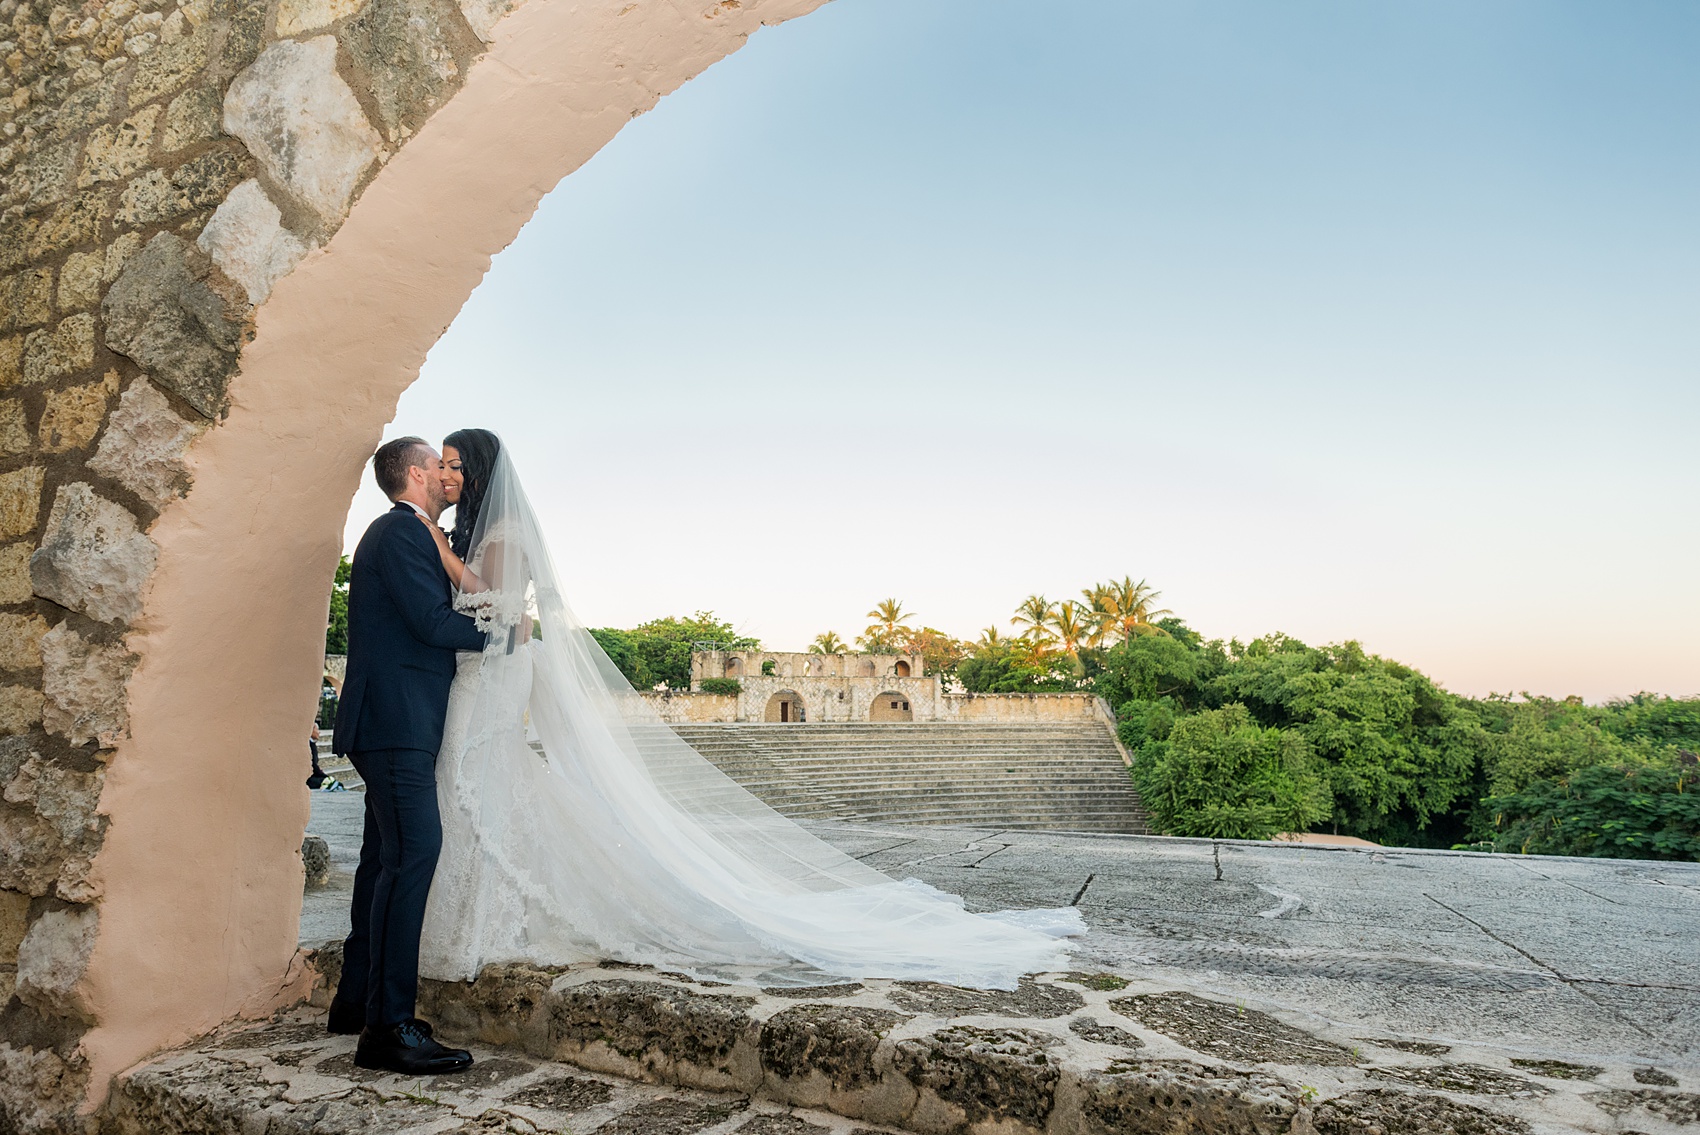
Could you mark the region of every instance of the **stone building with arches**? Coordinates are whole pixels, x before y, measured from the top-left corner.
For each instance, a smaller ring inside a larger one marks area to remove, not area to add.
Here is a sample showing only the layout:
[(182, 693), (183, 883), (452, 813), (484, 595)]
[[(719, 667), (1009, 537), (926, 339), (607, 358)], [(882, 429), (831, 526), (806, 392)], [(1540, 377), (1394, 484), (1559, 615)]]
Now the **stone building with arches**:
[[(1019, 724), (1107, 720), (1107, 712), (1093, 695), (1085, 693), (990, 695), (947, 691), (939, 676), (926, 673), (921, 655), (847, 653), (827, 655), (800, 652), (708, 650), (692, 652), (692, 688), (688, 691), (656, 691), (645, 694), (664, 719), (675, 724), (755, 723), (794, 724), (1008, 723)], [(704, 680), (731, 679), (740, 683), (736, 695), (703, 691)]]

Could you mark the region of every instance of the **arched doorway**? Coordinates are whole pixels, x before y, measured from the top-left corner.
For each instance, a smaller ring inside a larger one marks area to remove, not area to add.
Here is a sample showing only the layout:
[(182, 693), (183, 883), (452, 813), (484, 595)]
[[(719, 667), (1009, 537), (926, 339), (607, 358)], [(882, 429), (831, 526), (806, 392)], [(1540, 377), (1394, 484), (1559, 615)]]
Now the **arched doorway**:
[(911, 667), (909, 661), (900, 659), (896, 663), (894, 669), (894, 673), (896, 677), (905, 678), (911, 676)]
[(806, 710), (802, 697), (794, 691), (784, 690), (772, 696), (766, 706), (763, 720), (768, 723), (801, 723), (806, 721)]
[(911, 704), (907, 695), (893, 691), (884, 691), (874, 698), (869, 711), (869, 721), (877, 723), (913, 722), (913, 715)]
[(743, 675), (744, 670), (742, 658), (731, 657), (725, 660), (722, 676), (730, 678), (737, 678)]
[[(242, 1013), (260, 1016), (305, 994), (310, 977), (297, 960), (302, 834), (309, 810), (299, 754), (321, 686), (326, 593), (341, 549), (343, 518), (366, 461), (430, 348), (547, 191), (666, 94), (740, 46), (760, 27), (810, 12), (821, 0), (747, 0), (718, 6), (466, 4), (446, 46), (412, 43), (432, 65), (425, 79), (413, 59), (351, 58), (348, 25), (331, 16), (303, 29), (230, 27), (229, 6), (167, 48), (105, 80), (125, 97), (92, 101), (71, 123), (73, 148), (22, 152), (71, 178), (84, 131), (107, 131), (131, 114), (164, 118), (168, 103), (210, 109), (209, 164), (194, 167), (193, 212), (112, 217), (118, 187), (104, 184), (66, 206), (53, 243), (23, 241), (47, 216), (6, 217), (6, 240), (50, 279), (69, 255), (82, 281), (54, 329), (31, 333), (28, 366), (50, 396), (74, 382), (81, 434), (73, 445), (53, 434), (7, 458), (0, 525), (12, 615), (48, 609), (51, 678), (8, 679), (5, 732), (51, 755), (80, 753), (69, 780), (91, 819), (32, 888), (27, 930), (52, 916), (33, 942), (39, 961), (75, 984), (74, 1012), (43, 1017), (78, 1062), (54, 1091), (98, 1101), (114, 1071)], [(141, 189), (175, 171), (195, 137), (171, 150), (159, 143), (133, 172)], [(363, 105), (352, 92), (368, 75), (377, 68), (393, 84)], [(19, 363), (20, 339), (0, 342), (0, 371)], [(89, 698), (95, 709), (73, 715), (53, 697)], [(290, 555), (276, 554), (277, 531), (290, 532)], [(286, 489), (275, 476), (285, 466), (299, 471)], [(407, 34), (436, 35), (435, 16)]]

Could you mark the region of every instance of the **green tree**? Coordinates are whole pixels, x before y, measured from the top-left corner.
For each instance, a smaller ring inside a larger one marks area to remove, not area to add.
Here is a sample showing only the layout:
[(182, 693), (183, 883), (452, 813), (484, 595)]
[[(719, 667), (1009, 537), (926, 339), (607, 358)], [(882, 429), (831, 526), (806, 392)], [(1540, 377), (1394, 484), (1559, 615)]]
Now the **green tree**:
[(935, 628), (925, 627), (918, 630), (910, 631), (903, 638), (903, 652), (921, 656), (924, 673), (946, 677), (954, 675), (957, 667), (968, 655), (970, 648), (967, 644)]
[(1143, 801), (1162, 830), (1170, 834), (1216, 838), (1265, 839), (1284, 831), (1303, 832), (1330, 815), (1329, 790), (1302, 735), (1294, 731), (1259, 726), (1245, 707), (1235, 704), (1174, 720), (1165, 739), (1150, 737), (1141, 744), (1131, 771)]
[(1022, 601), (1011, 620), (1011, 625), (1023, 628), (1020, 635), (1037, 643), (1047, 642), (1054, 638), (1052, 626), (1055, 617), (1057, 605), (1040, 594), (1032, 594)]
[(696, 644), (712, 644), (720, 650), (755, 650), (760, 648), (759, 640), (737, 634), (732, 625), (716, 618), (712, 612), (700, 611), (689, 617), (670, 617), (652, 620), (630, 630), (603, 628), (592, 630), (591, 634), (635, 689), (643, 690), (664, 686), (671, 689), (688, 689), (691, 681), (690, 656)]
[(340, 557), (334, 576), (330, 597), (325, 649), (326, 655), (345, 655), (347, 651), (348, 607), (348, 592), (351, 575), (351, 560), (346, 554)]
[(826, 631), (816, 636), (808, 649), (808, 653), (828, 655), (848, 652), (848, 647), (834, 631)]
[(1530, 854), (1700, 860), (1700, 792), (1696, 792), (1696, 766), (1677, 760), (1641, 765), (1598, 765), (1579, 768), (1559, 777), (1536, 780), (1514, 793), (1492, 796), (1484, 802), (1494, 817), (1493, 844), (1495, 850)]

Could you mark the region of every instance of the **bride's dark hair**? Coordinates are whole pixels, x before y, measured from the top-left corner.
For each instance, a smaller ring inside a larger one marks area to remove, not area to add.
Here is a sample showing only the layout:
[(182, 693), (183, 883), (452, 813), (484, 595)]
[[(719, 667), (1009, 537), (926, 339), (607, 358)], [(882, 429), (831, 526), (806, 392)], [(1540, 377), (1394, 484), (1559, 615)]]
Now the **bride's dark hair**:
[(455, 507), (455, 521), (450, 537), (450, 547), (464, 562), (471, 551), (471, 542), (500, 448), (499, 438), (491, 431), (473, 428), (458, 430), (444, 438), (442, 446), (455, 448), (462, 465), (463, 481), (460, 498)]

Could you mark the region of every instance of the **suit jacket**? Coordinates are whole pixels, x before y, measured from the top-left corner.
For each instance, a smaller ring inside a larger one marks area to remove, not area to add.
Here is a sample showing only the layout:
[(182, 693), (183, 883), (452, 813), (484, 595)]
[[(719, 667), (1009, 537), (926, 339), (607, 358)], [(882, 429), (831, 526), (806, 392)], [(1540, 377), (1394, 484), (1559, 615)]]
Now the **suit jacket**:
[(453, 610), (451, 587), (432, 538), (409, 505), (401, 503), (373, 522), (360, 541), (353, 557), (348, 604), (348, 666), (336, 717), (333, 748), (337, 754), (400, 748), (437, 752), (441, 743), (450, 687), (456, 671), (456, 650), (482, 651), (486, 639), (471, 617)]

